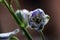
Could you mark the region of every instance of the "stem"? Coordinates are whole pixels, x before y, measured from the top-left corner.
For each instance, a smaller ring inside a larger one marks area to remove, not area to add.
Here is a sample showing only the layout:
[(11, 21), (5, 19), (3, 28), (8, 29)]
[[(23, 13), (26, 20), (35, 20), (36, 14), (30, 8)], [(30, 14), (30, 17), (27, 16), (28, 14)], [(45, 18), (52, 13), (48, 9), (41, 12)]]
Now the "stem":
[(31, 36), (25, 28), (23, 28), (23, 30), (25, 34), (25, 36), (29, 39), (27, 40), (32, 40), (32, 37)]
[(9, 40), (19, 40), (19, 38), (15, 37), (17, 36), (11, 35), (9, 38)]
[(44, 35), (42, 31), (39, 31), (40, 35), (41, 33), (42, 39), (42, 40), (46, 40), (45, 39)]
[(14, 11), (11, 5), (9, 7), (9, 5), (6, 1), (6, 0), (3, 1), (3, 2), (8, 9), (15, 20), (20, 27), (23, 31), (28, 39), (28, 40), (32, 40), (31, 36), (30, 35), (26, 29), (25, 30), (24, 26), (25, 28), (24, 23), (21, 22), (17, 16), (16, 16)]
[(9, 7), (12, 3), (12, 0), (9, 0)]
[(18, 9), (20, 9), (20, 5), (18, 0), (14, 0), (16, 3)]

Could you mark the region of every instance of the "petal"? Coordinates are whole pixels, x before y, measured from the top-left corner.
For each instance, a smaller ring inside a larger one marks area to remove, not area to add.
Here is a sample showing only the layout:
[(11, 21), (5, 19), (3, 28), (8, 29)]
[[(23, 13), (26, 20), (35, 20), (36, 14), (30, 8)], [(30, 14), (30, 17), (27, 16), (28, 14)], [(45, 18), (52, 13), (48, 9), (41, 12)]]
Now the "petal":
[(41, 13), (40, 14), (43, 18), (45, 15), (44, 11), (41, 9), (35, 9), (35, 10), (30, 12), (32, 15), (33, 16), (37, 14), (37, 13)]
[(24, 19), (27, 19), (28, 14), (29, 16), (29, 11), (25, 9), (24, 8), (21, 12), (22, 16), (23, 14)]
[(24, 14), (30, 15), (29, 11), (25, 9), (21, 10), (23, 11), (23, 15)]
[(11, 32), (5, 33), (1, 33), (0, 36), (1, 38), (8, 37), (11, 35), (14, 35), (19, 32), (19, 29), (17, 29)]

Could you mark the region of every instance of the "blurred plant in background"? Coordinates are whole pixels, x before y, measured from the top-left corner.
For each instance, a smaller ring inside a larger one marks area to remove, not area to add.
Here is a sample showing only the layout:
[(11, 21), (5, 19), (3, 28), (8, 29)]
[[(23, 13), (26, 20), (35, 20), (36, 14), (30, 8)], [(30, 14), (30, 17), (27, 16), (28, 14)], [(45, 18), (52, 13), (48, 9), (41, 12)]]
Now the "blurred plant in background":
[[(14, 1), (10, 0), (9, 1), (9, 2), (8, 4), (6, 0), (0, 0), (0, 3), (4, 4), (8, 9), (15, 20), (16, 22), (24, 33), (27, 38), (27, 40), (33, 40), (30, 34), (30, 32), (29, 34), (27, 28), (29, 27), (33, 30), (37, 30), (41, 35), (42, 36), (42, 40), (46, 40), (45, 39), (44, 35), (42, 31), (43, 31), (44, 27), (48, 22), (50, 18), (51, 17), (47, 15), (47, 13), (46, 15), (42, 9), (39, 9), (39, 8), (32, 11), (27, 10), (25, 9), (21, 10), (20, 8), (19, 1), (17, 0), (13, 0), (16, 2), (17, 6), (17, 8), (18, 8), (16, 12), (14, 10), (12, 6), (12, 2)], [(15, 37), (13, 36), (12, 38), (17, 38)], [(15, 39), (17, 40), (19, 39)]]

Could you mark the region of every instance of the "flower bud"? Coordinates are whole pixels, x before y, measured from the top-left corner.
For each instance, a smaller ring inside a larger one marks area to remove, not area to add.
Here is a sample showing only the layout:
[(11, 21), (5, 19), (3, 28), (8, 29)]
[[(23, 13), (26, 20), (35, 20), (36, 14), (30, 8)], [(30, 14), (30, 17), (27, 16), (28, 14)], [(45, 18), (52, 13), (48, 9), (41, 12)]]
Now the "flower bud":
[(30, 15), (29, 11), (25, 9), (21, 10), (17, 10), (16, 13), (17, 16), (24, 25), (28, 26), (29, 15)]

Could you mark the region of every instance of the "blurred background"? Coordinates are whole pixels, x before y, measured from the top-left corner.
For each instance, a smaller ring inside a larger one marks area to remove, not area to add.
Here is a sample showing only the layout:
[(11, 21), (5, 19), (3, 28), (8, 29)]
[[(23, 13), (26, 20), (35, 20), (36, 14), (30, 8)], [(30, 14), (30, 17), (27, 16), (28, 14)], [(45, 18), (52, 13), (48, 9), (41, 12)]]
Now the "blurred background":
[[(46, 40), (60, 40), (60, 0), (19, 0), (19, 1), (21, 8), (22, 9), (33, 10), (39, 8), (43, 9), (46, 14), (50, 15), (50, 17), (51, 17), (49, 22), (45, 27), (43, 31), (46, 38)], [(19, 28), (15, 21), (8, 10), (4, 5), (0, 4), (0, 33), (12, 31), (16, 29), (17, 28)], [(32, 36), (34, 40), (40, 40), (39, 33), (37, 31), (28, 29), (28, 30)], [(20, 31), (16, 36), (21, 40), (26, 40), (26, 37), (23, 35), (22, 34)], [(15, 11), (18, 9), (16, 8), (17, 6), (13, 0), (13, 4), (12, 4)], [(7, 0), (7, 1), (8, 1), (9, 0)]]

